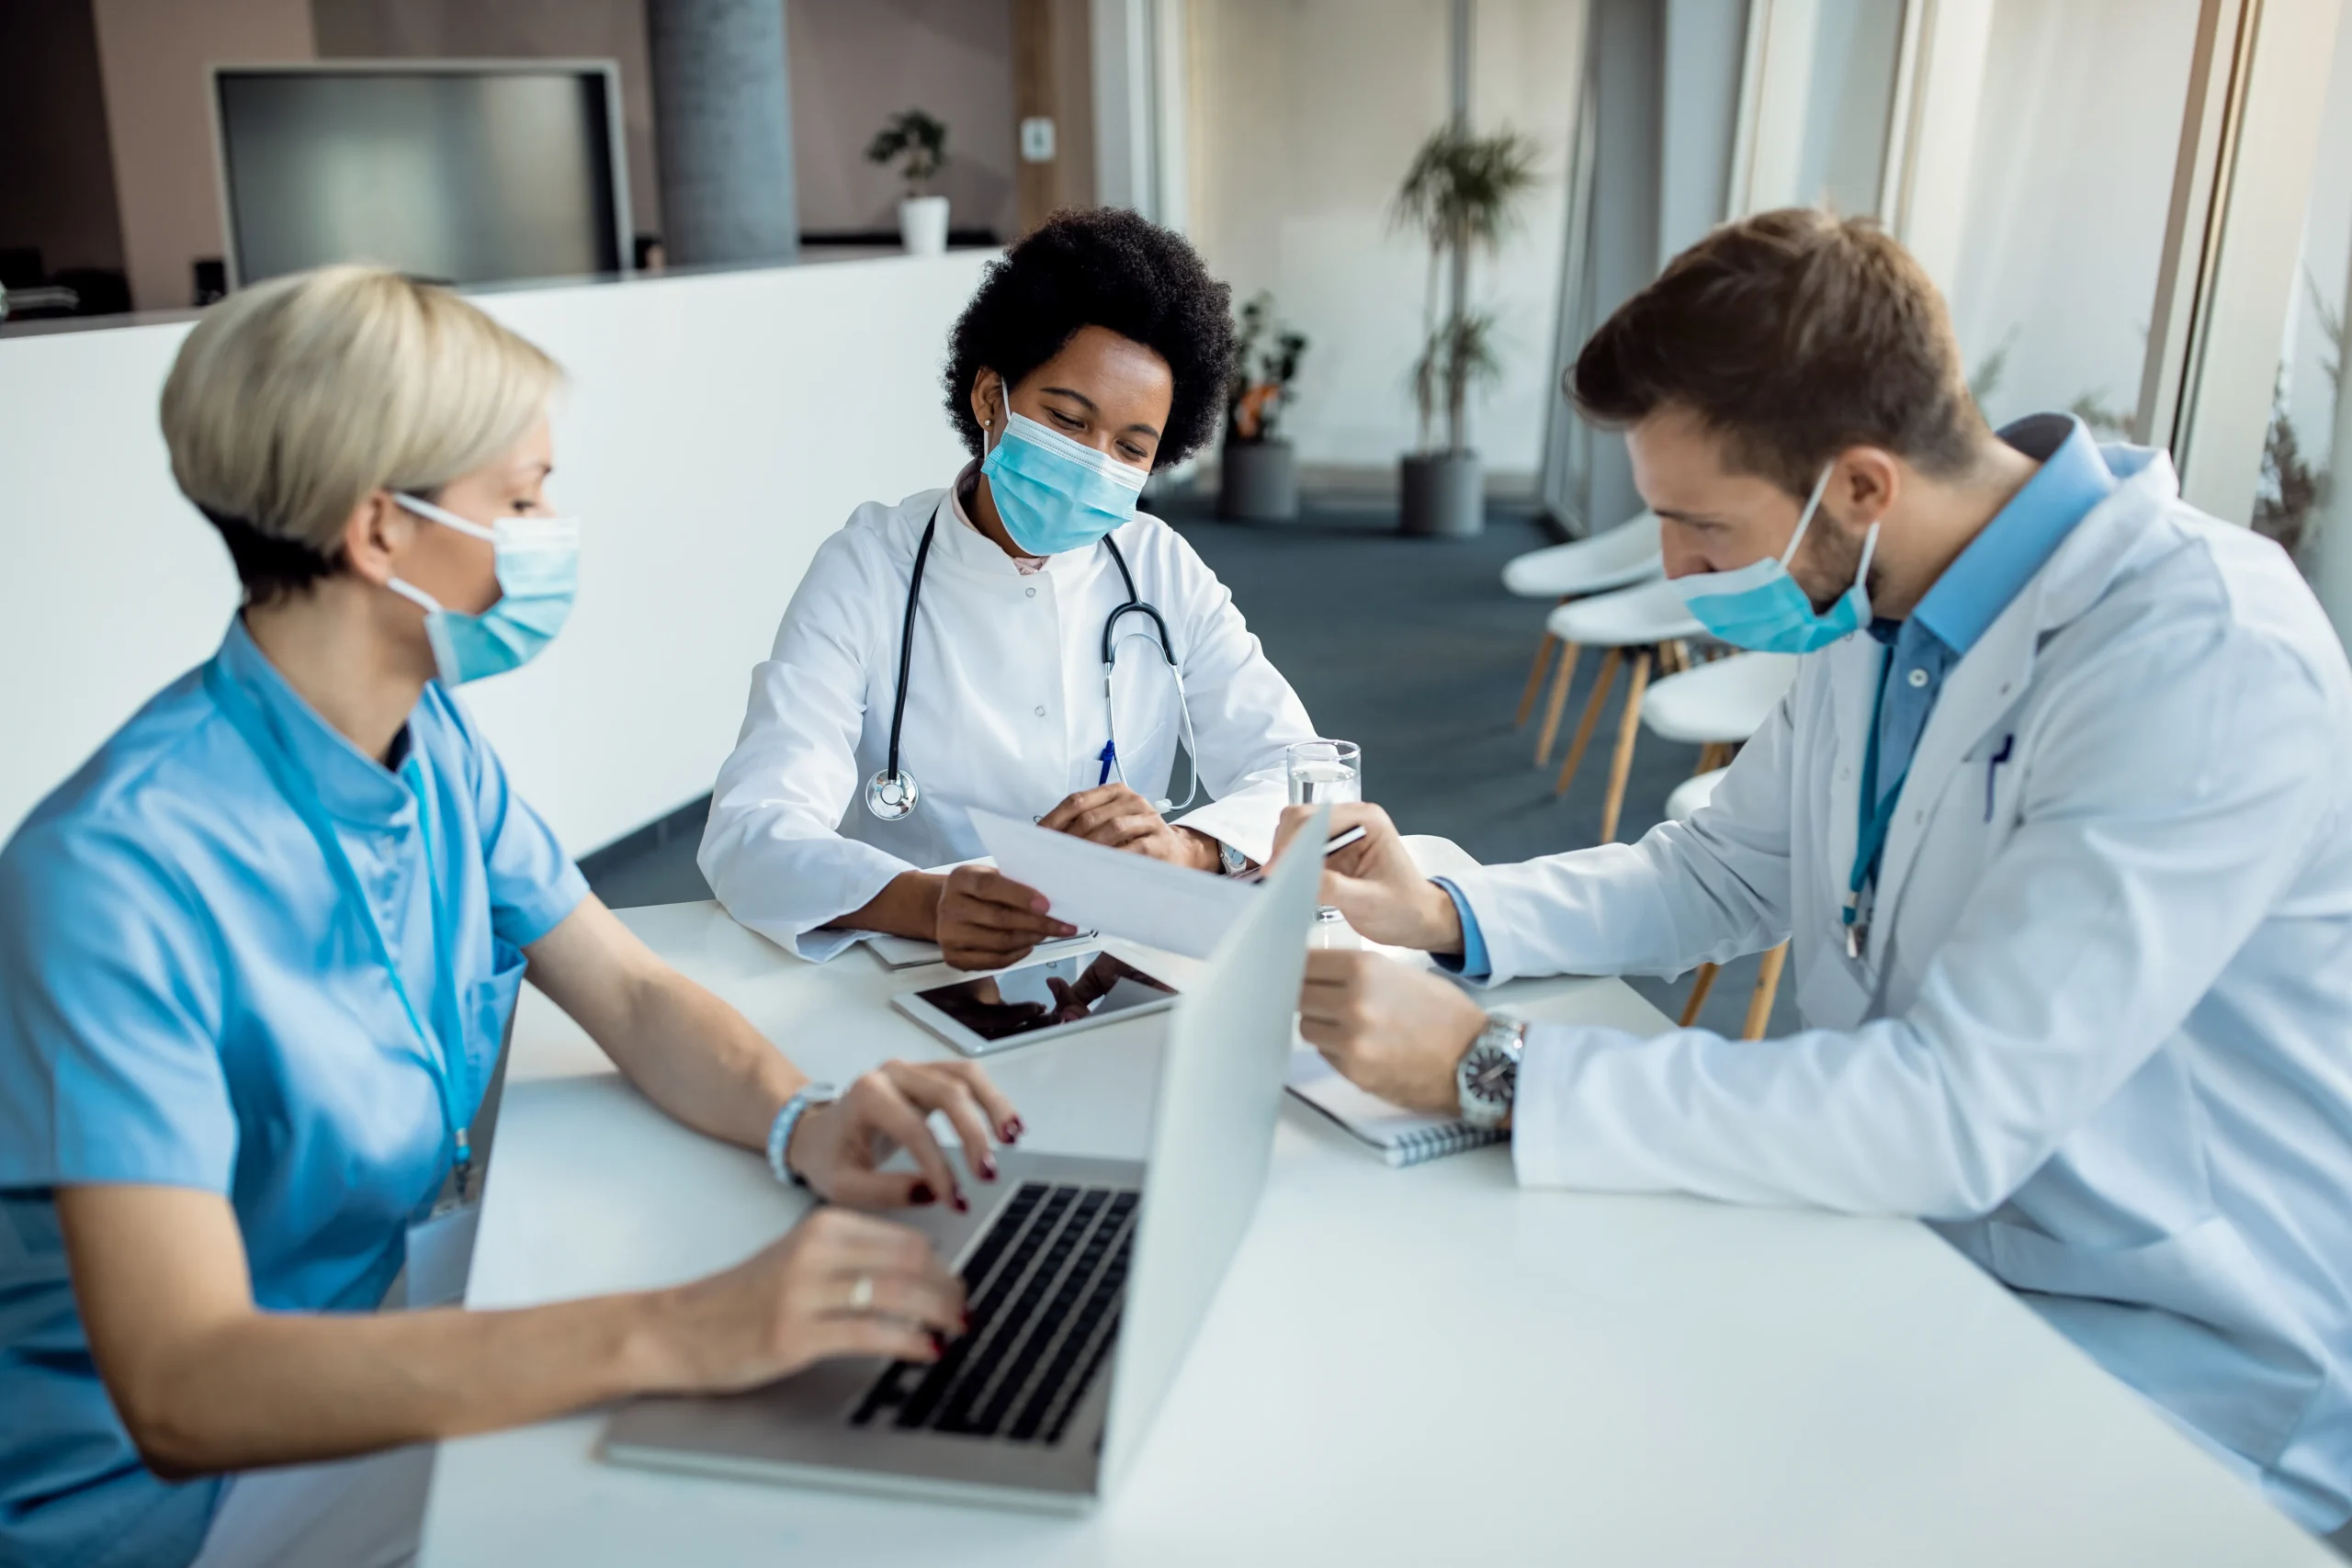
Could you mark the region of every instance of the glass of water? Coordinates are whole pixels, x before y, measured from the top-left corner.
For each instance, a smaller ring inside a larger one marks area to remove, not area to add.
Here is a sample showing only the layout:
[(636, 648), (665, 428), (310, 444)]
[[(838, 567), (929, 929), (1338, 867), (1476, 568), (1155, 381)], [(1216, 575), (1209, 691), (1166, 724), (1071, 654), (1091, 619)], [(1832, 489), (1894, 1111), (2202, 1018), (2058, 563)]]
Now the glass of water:
[[(1354, 742), (1320, 739), (1293, 744), (1286, 749), (1286, 770), (1289, 802), (1294, 805), (1359, 802), (1363, 799), (1361, 777), (1361, 750)], [(1332, 907), (1319, 907), (1317, 919), (1322, 923), (1340, 920), (1340, 911)]]

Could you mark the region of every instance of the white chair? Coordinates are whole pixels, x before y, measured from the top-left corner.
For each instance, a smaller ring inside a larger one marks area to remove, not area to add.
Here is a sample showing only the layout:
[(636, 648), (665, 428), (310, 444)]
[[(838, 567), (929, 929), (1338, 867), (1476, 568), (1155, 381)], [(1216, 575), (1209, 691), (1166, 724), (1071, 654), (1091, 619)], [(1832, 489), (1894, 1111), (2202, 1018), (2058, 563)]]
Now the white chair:
[(1741, 652), (1661, 679), (1649, 689), (1643, 702), (1642, 723), (1664, 739), (1701, 746), (1700, 773), (1727, 766), (1733, 750), (1758, 731), (1793, 682), (1800, 664), (1795, 655)]
[[(1506, 589), (1514, 595), (1552, 599), (1558, 603), (1621, 589), (1660, 576), (1663, 572), (1658, 518), (1645, 512), (1631, 521), (1586, 538), (1522, 554), (1507, 562), (1501, 577)], [(1525, 725), (1559, 639), (1547, 628), (1539, 645), (1518, 709), (1515, 725)]]
[[(1742, 1037), (1750, 1041), (1763, 1038), (1787, 955), (1788, 943), (1784, 942), (1762, 954), (1756, 984), (1744, 1021)], [(1684, 821), (1706, 805), (1728, 770), (1726, 766), (1699, 773), (1679, 784), (1668, 798), (1667, 814), (1671, 820)], [(1695, 1023), (1720, 970), (1718, 964), (1705, 962), (1695, 972), (1692, 988), (1679, 1021), (1681, 1027), (1690, 1028)]]
[(1703, 630), (1669, 584), (1662, 581), (1561, 605), (1547, 617), (1547, 629), (1566, 646), (1555, 680), (1536, 761), (1547, 761), (1577, 656), (1587, 645), (1607, 650), (1555, 784), (1555, 795), (1565, 793), (1580, 762), (1622, 662), (1630, 665), (1631, 672), (1603, 812), (1600, 841), (1614, 838), (1634, 741), (1654, 662), (1669, 672), (1687, 670), (1690, 663), (1685, 640)]

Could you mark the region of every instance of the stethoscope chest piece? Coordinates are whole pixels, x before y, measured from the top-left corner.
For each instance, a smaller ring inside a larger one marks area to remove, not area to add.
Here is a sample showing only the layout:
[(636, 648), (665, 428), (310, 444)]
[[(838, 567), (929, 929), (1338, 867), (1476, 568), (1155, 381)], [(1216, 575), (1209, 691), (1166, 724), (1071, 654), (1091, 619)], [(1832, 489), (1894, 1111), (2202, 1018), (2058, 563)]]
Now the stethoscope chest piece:
[(887, 768), (876, 773), (868, 782), (865, 791), (865, 806), (876, 818), (886, 821), (899, 821), (908, 817), (917, 808), (921, 794), (920, 787), (910, 774)]

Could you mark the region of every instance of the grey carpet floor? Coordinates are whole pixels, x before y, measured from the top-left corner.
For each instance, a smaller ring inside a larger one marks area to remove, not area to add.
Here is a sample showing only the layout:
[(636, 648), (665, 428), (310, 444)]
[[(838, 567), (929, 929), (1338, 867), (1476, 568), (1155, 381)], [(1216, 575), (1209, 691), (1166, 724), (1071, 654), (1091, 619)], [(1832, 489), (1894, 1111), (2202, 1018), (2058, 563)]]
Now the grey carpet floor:
[[(1317, 503), (1295, 524), (1251, 526), (1215, 521), (1204, 501), (1179, 494), (1159, 504), (1225, 583), (1272, 659), (1296, 687), (1322, 734), (1355, 740), (1363, 748), (1366, 796), (1385, 806), (1405, 831), (1445, 835), (1486, 863), (1524, 859), (1585, 846), (1597, 836), (1618, 705), (1613, 695), (1587, 758), (1565, 796), (1553, 795), (1553, 770), (1532, 766), (1533, 724), (1521, 731), (1512, 720), (1548, 605), (1506, 593), (1498, 574), (1511, 556), (1555, 541), (1526, 508), (1496, 504), (1484, 535), (1466, 540), (1409, 539), (1397, 535), (1394, 505)], [(629, 842), (584, 860), (593, 886), (615, 907), (709, 897), (693, 860), (701, 828), (700, 808), (691, 808)], [(1644, 733), (1636, 745), (1620, 836), (1630, 840), (1659, 819), (1668, 793), (1694, 769), (1696, 751)], [(1731, 1034), (1739, 1031), (1755, 980), (1755, 959), (1726, 965), (1702, 1017), (1707, 1026)], [(1634, 987), (1670, 1014), (1679, 1014), (1690, 983), (1632, 977)], [(1598, 660), (1586, 660), (1570, 695), (1566, 729), (1579, 711)], [(1773, 1032), (1795, 1028), (1786, 985), (1774, 1007)]]

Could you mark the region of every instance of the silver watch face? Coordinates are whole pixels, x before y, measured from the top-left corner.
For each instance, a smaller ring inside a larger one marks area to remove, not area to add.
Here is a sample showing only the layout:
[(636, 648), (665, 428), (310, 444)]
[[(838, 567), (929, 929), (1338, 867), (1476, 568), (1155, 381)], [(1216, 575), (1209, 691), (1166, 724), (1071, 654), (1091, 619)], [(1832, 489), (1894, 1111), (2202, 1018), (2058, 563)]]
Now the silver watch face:
[(1460, 1082), (1464, 1091), (1476, 1100), (1492, 1104), (1509, 1105), (1512, 1101), (1518, 1064), (1509, 1054), (1493, 1045), (1481, 1044), (1471, 1052), (1464, 1064)]
[(1516, 1052), (1482, 1037), (1462, 1059), (1455, 1071), (1462, 1116), (1473, 1125), (1484, 1128), (1498, 1127), (1510, 1115), (1515, 1099), (1516, 1077), (1519, 1063)]

